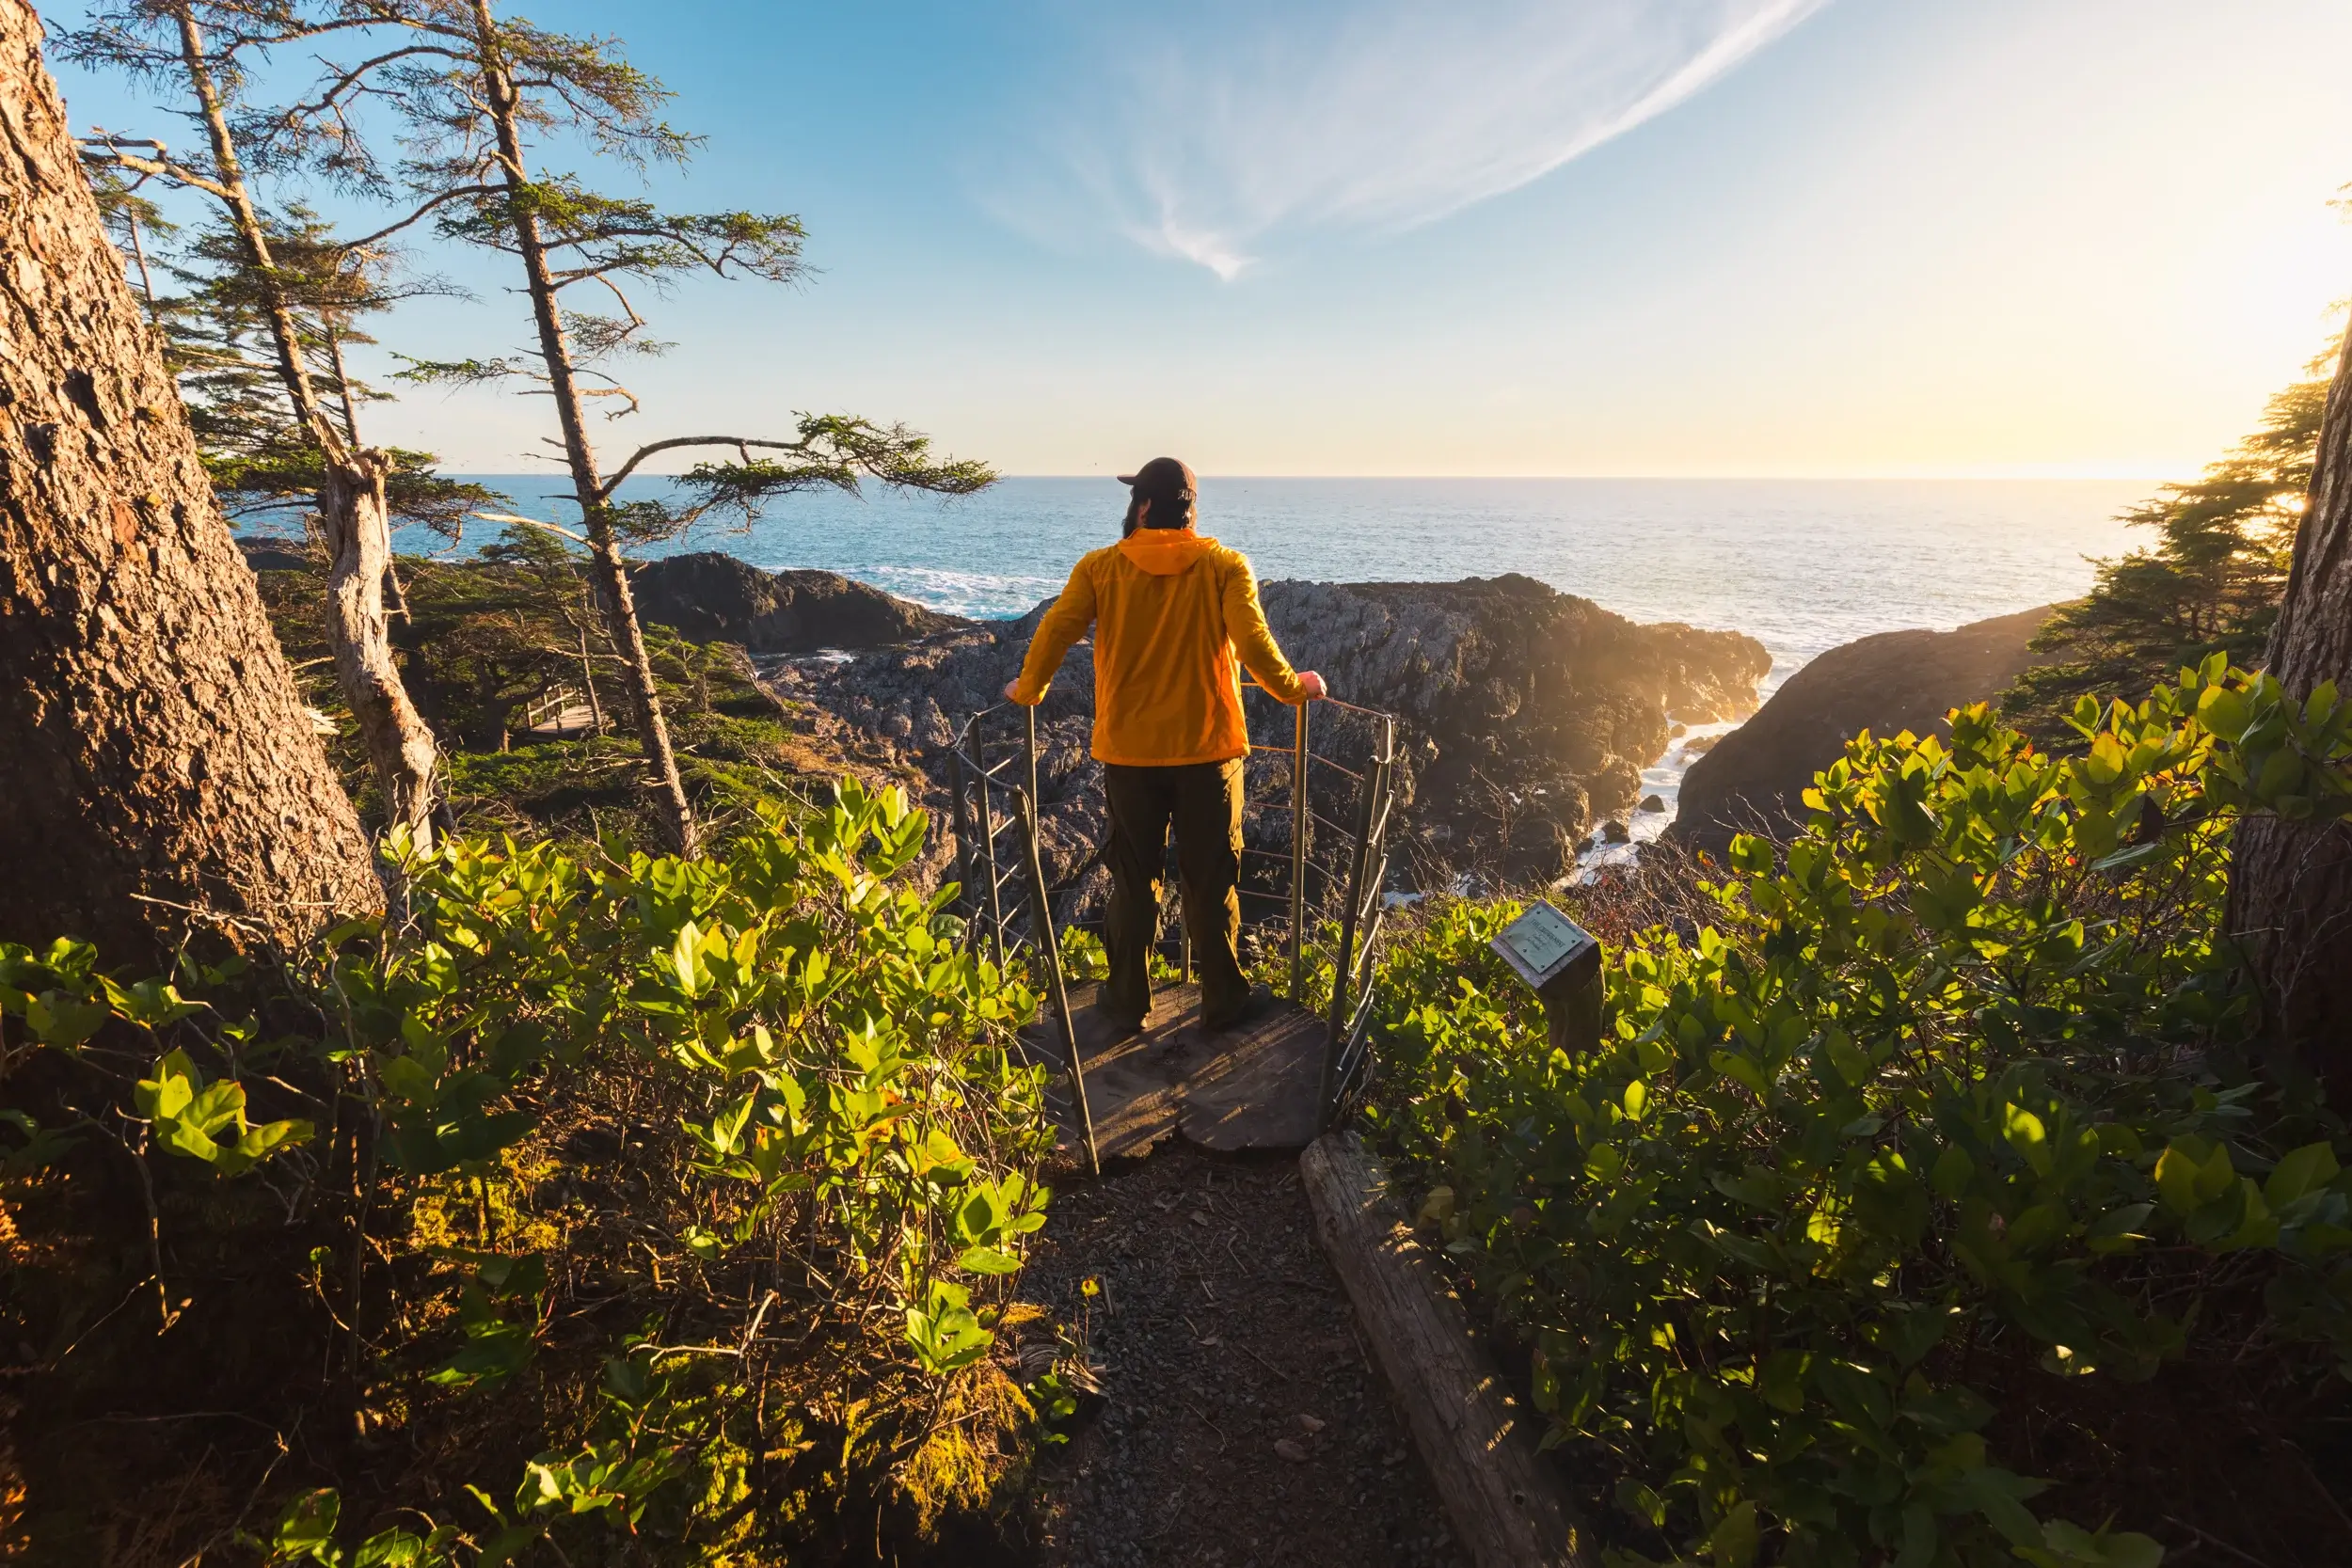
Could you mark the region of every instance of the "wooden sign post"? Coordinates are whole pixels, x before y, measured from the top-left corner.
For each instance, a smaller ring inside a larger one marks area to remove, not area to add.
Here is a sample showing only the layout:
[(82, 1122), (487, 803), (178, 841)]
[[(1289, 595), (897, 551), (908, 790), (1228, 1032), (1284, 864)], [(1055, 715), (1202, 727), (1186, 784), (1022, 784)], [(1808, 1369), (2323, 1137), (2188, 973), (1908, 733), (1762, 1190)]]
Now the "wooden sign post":
[(1599, 1049), (1601, 1022), (1600, 945), (1597, 940), (1550, 904), (1538, 900), (1491, 942), (1491, 946), (1544, 1003), (1550, 1044), (1573, 1056)]

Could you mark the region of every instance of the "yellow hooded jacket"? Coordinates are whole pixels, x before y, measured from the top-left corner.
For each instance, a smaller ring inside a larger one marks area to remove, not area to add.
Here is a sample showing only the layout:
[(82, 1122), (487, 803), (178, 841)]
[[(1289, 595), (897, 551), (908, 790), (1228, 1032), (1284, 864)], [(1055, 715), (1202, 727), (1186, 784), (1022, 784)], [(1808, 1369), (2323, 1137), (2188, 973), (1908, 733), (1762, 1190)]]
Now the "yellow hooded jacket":
[(1067, 650), (1094, 624), (1095, 720), (1091, 751), (1096, 759), (1113, 765), (1176, 766), (1244, 757), (1249, 750), (1239, 679), (1244, 665), (1279, 701), (1295, 705), (1305, 697), (1301, 683), (1267, 628), (1250, 565), (1244, 555), (1191, 530), (1138, 530), (1117, 544), (1086, 554), (1036, 630), (1013, 698), (1027, 706), (1041, 703)]

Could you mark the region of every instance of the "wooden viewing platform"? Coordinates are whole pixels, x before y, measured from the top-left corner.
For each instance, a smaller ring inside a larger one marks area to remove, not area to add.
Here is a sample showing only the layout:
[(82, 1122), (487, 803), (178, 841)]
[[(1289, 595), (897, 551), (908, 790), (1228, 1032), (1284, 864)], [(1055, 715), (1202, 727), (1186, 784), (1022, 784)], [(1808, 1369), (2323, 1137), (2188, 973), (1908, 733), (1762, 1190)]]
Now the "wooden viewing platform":
[(594, 728), (594, 712), (583, 700), (564, 705), (550, 716), (532, 723), (522, 733), (533, 739), (549, 739), (571, 738), (591, 733)]
[[(1171, 1134), (1217, 1152), (1258, 1150), (1294, 1152), (1309, 1146), (1320, 1131), (1317, 1101), (1326, 1038), (1324, 1021), (1279, 998), (1263, 1016), (1245, 1026), (1210, 1036), (1199, 1027), (1199, 987), (1190, 984), (1157, 988), (1152, 1020), (1136, 1034), (1115, 1039), (1092, 1008), (1099, 986), (1089, 982), (1071, 988), (1070, 997), (1098, 1150), (1103, 1160), (1140, 1157)], [(1050, 1017), (1042, 1017), (1022, 1036), (1031, 1059), (1054, 1069), (1060, 1079), (1065, 1066), (1059, 1025)], [(1049, 1090), (1049, 1103), (1074, 1145), (1078, 1135), (1065, 1079)]]
[(559, 683), (550, 686), (522, 711), (522, 723), (513, 732), (529, 739), (543, 740), (579, 737), (597, 730), (597, 716), (589, 695), (572, 685)]

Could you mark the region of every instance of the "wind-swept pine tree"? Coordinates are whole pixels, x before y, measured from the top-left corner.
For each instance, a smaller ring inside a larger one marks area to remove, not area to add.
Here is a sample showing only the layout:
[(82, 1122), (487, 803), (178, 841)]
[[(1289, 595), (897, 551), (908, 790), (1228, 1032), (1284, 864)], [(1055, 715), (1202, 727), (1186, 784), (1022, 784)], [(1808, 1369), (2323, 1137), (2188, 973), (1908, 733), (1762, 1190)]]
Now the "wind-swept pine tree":
[[(270, 353), (266, 299), (244, 261), (242, 240), (230, 228), (215, 226), (202, 231), (164, 267), (186, 292), (156, 302), (190, 415), (225, 508), (233, 516), (267, 516), (315, 495), (323, 485), (325, 454), (311, 433), (296, 420)], [(279, 292), (293, 309), (315, 390), (350, 446), (361, 448), (359, 407), (388, 397), (350, 373), (346, 348), (374, 342), (359, 322), (425, 290), (392, 283), (389, 258), (377, 249), (342, 245), (326, 224), (298, 205), (265, 216)], [(504, 499), (485, 487), (438, 475), (433, 454), (396, 447), (383, 449), (387, 516), (455, 536), (468, 512)], [(387, 585), (397, 595), (397, 578), (388, 575)]]
[(2139, 694), (2217, 651), (2247, 667), (2260, 662), (2281, 600), (2312, 473), (2335, 354), (2312, 361), (2308, 374), (2271, 398), (2259, 428), (2194, 482), (2164, 486), (2158, 496), (2124, 513), (2122, 520), (2154, 531), (2154, 543), (2101, 563), (2091, 593), (2057, 611), (2034, 643), (2040, 658), (2003, 700), (2010, 717), (2048, 739), (2067, 738), (2066, 717), (2082, 695)]
[[(202, 431), (224, 489), (273, 502), (298, 491), (312, 496), (330, 561), (326, 622), (338, 681), (358, 726), (385, 801), (386, 821), (429, 843), (438, 754), (434, 737), (405, 688), (390, 648), (383, 592), (391, 561), (388, 490), (404, 472), (415, 490), (417, 457), (368, 447), (359, 436), (356, 393), (341, 364), (352, 317), (385, 305), (376, 236), (339, 244), (304, 214), (274, 223), (256, 190), (250, 170), (295, 166), (336, 137), (315, 103), (266, 111), (245, 103), (245, 58), (291, 44), (375, 24), (366, 4), (305, 5), (299, 0), (132, 0), (98, 13), (60, 41), (61, 53), (83, 64), (116, 69), (182, 97), (205, 150), (177, 155), (162, 140), (96, 133), (84, 140), (84, 158), (103, 168), (200, 193), (218, 206), (221, 223), (198, 247), (213, 264), (200, 300), (167, 322), (197, 404), (210, 420)], [(265, 378), (274, 379), (282, 404), (262, 395)], [(339, 394), (341, 420), (326, 400)]]
[[(685, 163), (698, 143), (659, 118), (670, 96), (658, 81), (629, 64), (613, 40), (567, 36), (497, 14), (488, 0), (376, 0), (375, 15), (397, 7), (410, 35), (381, 55), (348, 68), (342, 80), (382, 71), (406, 125), (405, 175), (420, 204), (445, 203), (437, 222), (444, 235), (513, 257), (530, 299), (536, 345), (517, 356), (415, 365), (418, 379), (468, 385), (523, 378), (550, 397), (601, 611), (623, 661), (632, 716), (671, 839), (683, 852), (694, 849), (695, 826), (633, 604), (622, 552), (626, 543), (669, 537), (713, 515), (748, 523), (770, 499), (814, 487), (856, 491), (866, 478), (893, 488), (965, 495), (993, 482), (980, 463), (933, 460), (926, 436), (853, 416), (802, 416), (788, 437), (726, 434), (673, 436), (643, 444), (607, 471), (590, 436), (591, 408), (615, 418), (637, 411), (638, 399), (610, 368), (628, 355), (656, 352), (630, 292), (696, 273), (786, 281), (801, 276), (803, 227), (795, 216), (746, 213), (674, 214), (640, 198), (609, 194), (534, 162), (534, 144), (564, 138), (587, 145), (602, 162), (633, 167)], [(652, 458), (687, 448), (732, 451), (734, 460), (701, 463), (679, 479), (679, 501), (621, 500), (620, 487)], [(571, 307), (567, 296), (584, 286), (601, 296), (600, 311)], [(351, 94), (331, 87), (321, 102), (339, 111)]]

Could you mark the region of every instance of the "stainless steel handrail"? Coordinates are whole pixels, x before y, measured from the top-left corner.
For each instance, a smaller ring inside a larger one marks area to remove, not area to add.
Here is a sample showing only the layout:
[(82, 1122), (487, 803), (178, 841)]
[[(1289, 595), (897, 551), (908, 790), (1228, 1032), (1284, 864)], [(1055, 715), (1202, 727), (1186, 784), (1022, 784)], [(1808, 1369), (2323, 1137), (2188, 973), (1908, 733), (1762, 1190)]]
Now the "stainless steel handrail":
[[(1397, 753), (1395, 717), (1380, 710), (1326, 697), (1319, 705), (1373, 724), (1362, 772), (1314, 750), (1310, 704), (1294, 704), (1287, 747), (1250, 746), (1253, 754), (1288, 752), (1287, 786), (1279, 799), (1259, 800), (1259, 810), (1289, 814), (1287, 852), (1244, 847), (1244, 855), (1286, 863), (1288, 888), (1242, 887), (1242, 896), (1283, 900), (1288, 917), (1284, 942), (1289, 1000), (1311, 1010), (1309, 950), (1329, 957), (1331, 986), (1320, 1010), (1327, 1037), (1318, 1081), (1319, 1117), (1327, 1125), (1370, 1056), (1366, 1043), (1375, 945), (1386, 923), (1380, 896), (1391, 860), (1385, 840), (1394, 816)], [(1057, 1020), (1089, 1166), (1100, 1168), (1039, 834), (1041, 790), (1035, 705), (1000, 702), (969, 715), (956, 733), (949, 758), (957, 866), (971, 929), (1001, 965), (1009, 950), (1034, 948)], [(1312, 767), (1347, 781), (1355, 824), (1349, 828), (1314, 807)], [(989, 720), (1014, 705), (1023, 707), (1020, 753), (990, 761)], [(1004, 885), (1026, 878), (1029, 896), (1005, 901)], [(995, 838), (1009, 829), (1019, 836), (1001, 858)], [(1325, 938), (1310, 934), (1319, 918), (1337, 922)], [(1181, 941), (1184, 971), (1190, 973), (1189, 932)], [(1335, 853), (1319, 860), (1316, 847), (1327, 834)], [(1027, 904), (1025, 934), (1011, 924)]]
[[(1088, 1170), (1099, 1175), (1101, 1167), (1082, 1062), (1040, 850), (1036, 801), (1038, 774), (1034, 708), (1025, 709), (1025, 757), (1027, 784), (997, 781), (993, 787), (1010, 797), (1006, 824), (1019, 835), (1013, 866), (999, 873), (996, 841), (1000, 830), (991, 794), (992, 780), (1012, 758), (992, 766), (986, 761), (982, 719), (1009, 704), (999, 704), (968, 717), (949, 751), (949, 768), (961, 895), (972, 897), (976, 923), (985, 911), (985, 938), (998, 966), (1004, 963), (1009, 928), (1002, 897), (1005, 885), (1025, 877), (1028, 883), (1030, 943), (1043, 968), (1048, 1002), (1057, 1025)], [(972, 887), (976, 873), (986, 888), (984, 901)], [(975, 799), (967, 808), (967, 784)]]

